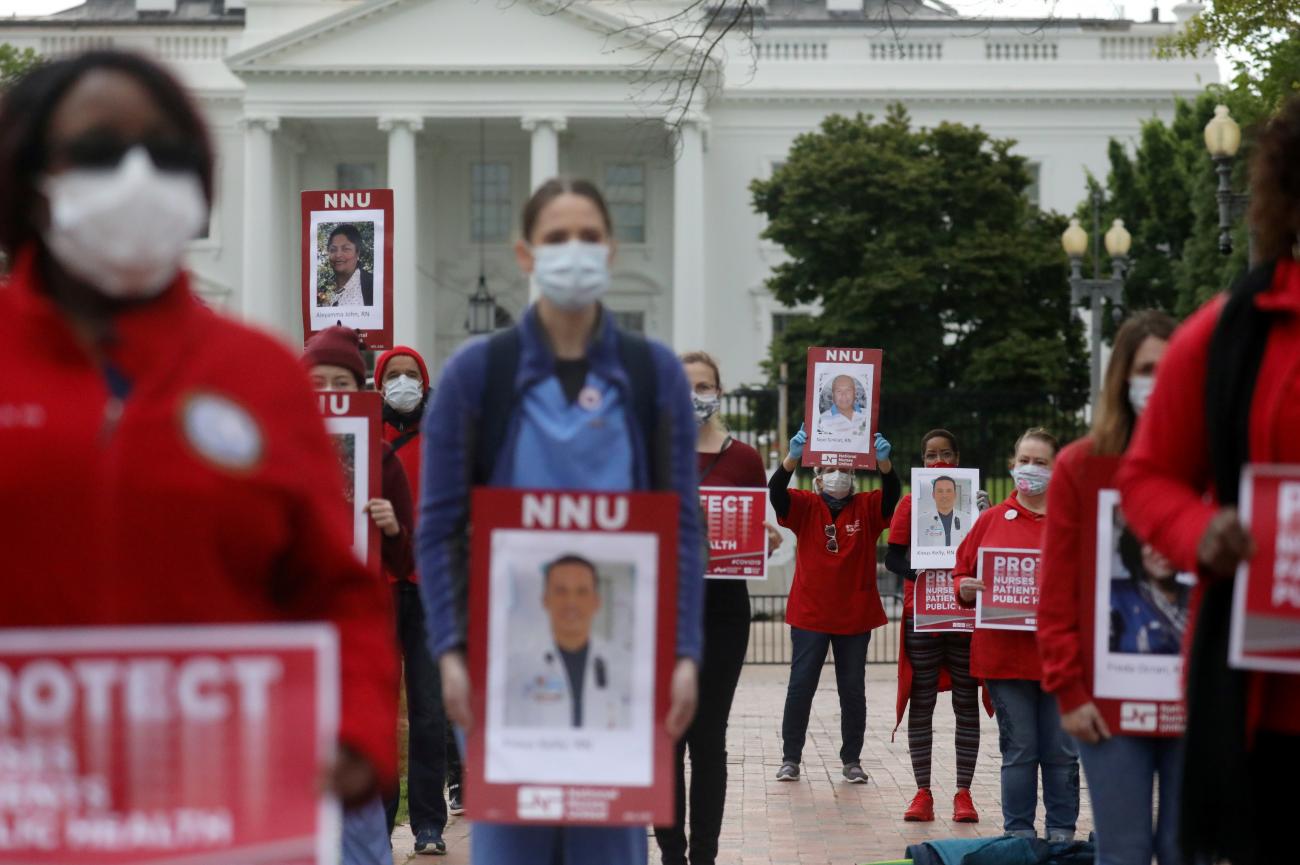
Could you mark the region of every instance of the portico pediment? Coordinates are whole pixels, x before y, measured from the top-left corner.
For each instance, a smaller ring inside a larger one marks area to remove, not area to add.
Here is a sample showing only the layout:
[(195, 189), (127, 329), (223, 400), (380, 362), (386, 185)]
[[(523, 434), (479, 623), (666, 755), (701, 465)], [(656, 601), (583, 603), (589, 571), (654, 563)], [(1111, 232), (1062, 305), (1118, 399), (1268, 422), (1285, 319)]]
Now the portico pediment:
[(690, 49), (652, 33), (637, 29), (626, 21), (583, 0), (516, 0), (507, 4), (488, 0), (367, 0), (354, 7), (249, 48), (228, 58), (229, 67), (238, 75), (260, 74), (415, 73), (601, 73), (634, 74), (652, 51), (689, 55)]

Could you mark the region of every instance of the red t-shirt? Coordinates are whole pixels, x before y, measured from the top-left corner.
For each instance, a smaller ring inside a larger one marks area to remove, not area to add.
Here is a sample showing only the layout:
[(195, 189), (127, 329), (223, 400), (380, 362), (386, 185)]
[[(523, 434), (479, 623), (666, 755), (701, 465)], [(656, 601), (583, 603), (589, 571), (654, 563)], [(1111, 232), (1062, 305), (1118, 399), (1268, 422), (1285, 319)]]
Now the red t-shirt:
[[(896, 508), (889, 527), (888, 543), (905, 546), (910, 546), (912, 505), (912, 496), (910, 492), (901, 498)], [(904, 614), (907, 618), (912, 615), (914, 608), (915, 580), (903, 579), (903, 588)]]
[[(788, 598), (786, 621), (789, 625), (816, 632), (847, 635), (864, 633), (887, 623), (879, 592), (876, 571), (876, 542), (886, 526), (881, 511), (882, 491), (856, 493), (833, 521), (829, 508), (818, 493), (803, 490), (791, 489), (789, 513), (778, 521), (797, 535), (795, 578)], [(827, 548), (827, 527), (834, 523), (838, 552), (832, 553)]]
[[(959, 586), (961, 579), (978, 577), (978, 551), (981, 547), (1002, 548), (1041, 549), (1042, 529), (1045, 517), (1023, 508), (1014, 492), (1004, 502), (982, 512), (957, 550), (957, 559), (953, 574), (954, 584)], [(971, 675), (981, 679), (1007, 679), (1040, 680), (1042, 674), (1034, 632), (977, 628), (971, 638)]]

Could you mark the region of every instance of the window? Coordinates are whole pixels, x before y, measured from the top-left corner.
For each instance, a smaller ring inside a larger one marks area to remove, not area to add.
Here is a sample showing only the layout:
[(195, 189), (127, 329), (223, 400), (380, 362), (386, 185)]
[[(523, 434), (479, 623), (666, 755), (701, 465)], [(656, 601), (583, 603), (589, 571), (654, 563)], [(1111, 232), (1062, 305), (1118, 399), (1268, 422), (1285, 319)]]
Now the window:
[(373, 189), (378, 187), (377, 176), (377, 165), (372, 162), (346, 162), (336, 164), (336, 180), (338, 189)]
[(513, 212), (511, 198), (511, 173), (509, 163), (501, 162), (473, 163), (471, 173), (471, 241), (476, 242), (504, 242), (509, 240)]
[(645, 335), (645, 313), (641, 311), (611, 311), (612, 319), (618, 328), (624, 331)]
[(1024, 194), (1029, 203), (1035, 206), (1041, 206), (1041, 191), (1040, 187), (1041, 173), (1041, 164), (1036, 162), (1028, 162), (1026, 165), (1026, 170), (1030, 178), (1029, 185), (1024, 189)]
[(644, 165), (635, 163), (619, 163), (606, 166), (604, 179), (605, 191), (611, 214), (616, 240), (627, 243), (644, 243), (646, 239), (646, 186)]

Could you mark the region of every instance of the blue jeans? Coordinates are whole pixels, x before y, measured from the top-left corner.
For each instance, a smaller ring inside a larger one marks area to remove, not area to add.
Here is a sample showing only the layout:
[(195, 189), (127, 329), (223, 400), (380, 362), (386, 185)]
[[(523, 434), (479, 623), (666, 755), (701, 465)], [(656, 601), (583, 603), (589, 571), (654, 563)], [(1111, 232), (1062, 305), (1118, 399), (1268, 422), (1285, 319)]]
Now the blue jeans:
[(1042, 691), (1039, 681), (998, 679), (986, 681), (996, 712), (1002, 758), (1001, 787), (1004, 830), (1010, 834), (1033, 838), (1038, 795), (1037, 782), (1041, 766), (1047, 837), (1054, 841), (1060, 836), (1073, 837), (1079, 810), (1079, 768), (1076, 742), (1062, 730), (1055, 696)]
[(383, 802), (378, 796), (358, 808), (345, 810), (343, 816), (341, 865), (392, 865), (392, 854), (388, 825)]
[(783, 761), (798, 764), (801, 760), (812, 704), (828, 649), (833, 647), (835, 672), (840, 704), (842, 745), (840, 755), (843, 764), (859, 763), (864, 742), (866, 719), (865, 668), (871, 632), (849, 635), (835, 635), (801, 629), (791, 626), (793, 654), (782, 725)]
[(645, 865), (647, 861), (647, 831), (645, 827), (568, 827), (513, 825), (475, 822), (470, 832), (470, 861), (476, 865)]
[[(1160, 865), (1183, 865), (1177, 834), (1182, 775), (1183, 743), (1182, 738), (1144, 738), (1119, 735), (1095, 745), (1079, 743), (1080, 756), (1089, 782), (1096, 832), (1096, 865), (1151, 865), (1153, 852)], [(1159, 779), (1158, 818), (1153, 831), (1152, 809), (1153, 781), (1157, 775)]]

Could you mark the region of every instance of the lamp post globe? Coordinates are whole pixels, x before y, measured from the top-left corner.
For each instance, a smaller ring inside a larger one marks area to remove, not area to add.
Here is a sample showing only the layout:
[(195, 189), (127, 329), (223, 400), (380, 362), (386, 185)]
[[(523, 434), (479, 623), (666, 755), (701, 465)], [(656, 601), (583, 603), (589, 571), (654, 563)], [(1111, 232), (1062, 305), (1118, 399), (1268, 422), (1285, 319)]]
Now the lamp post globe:
[(1071, 218), (1069, 226), (1063, 233), (1061, 237), (1062, 246), (1068, 257), (1075, 258), (1080, 258), (1086, 253), (1088, 246), (1088, 234), (1081, 226), (1078, 218)]
[(1113, 258), (1126, 258), (1131, 248), (1132, 240), (1131, 234), (1125, 229), (1123, 219), (1115, 219), (1111, 227), (1104, 236), (1104, 243), (1108, 254)]
[(1210, 155), (1216, 159), (1236, 157), (1241, 141), (1241, 128), (1231, 116), (1228, 106), (1219, 103), (1214, 110), (1214, 116), (1207, 124), (1204, 130), (1204, 136), (1206, 147)]

